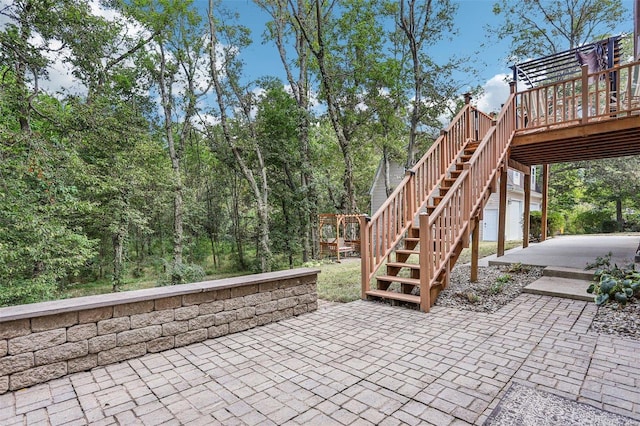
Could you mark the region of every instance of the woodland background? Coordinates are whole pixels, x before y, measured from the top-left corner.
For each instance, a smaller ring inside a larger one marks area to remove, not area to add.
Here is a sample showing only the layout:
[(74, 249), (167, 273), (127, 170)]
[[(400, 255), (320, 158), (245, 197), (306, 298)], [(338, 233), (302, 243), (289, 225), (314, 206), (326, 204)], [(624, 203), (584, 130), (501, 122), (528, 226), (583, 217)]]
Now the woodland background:
[[(0, 306), (66, 297), (83, 288), (119, 291), (141, 281), (174, 284), (215, 276), (290, 268), (318, 258), (317, 213), (369, 213), (368, 193), (376, 168), (397, 160), (410, 168), (462, 104), (461, 90), (474, 81), (474, 62), (453, 55), (442, 64), (431, 57), (436, 43), (455, 36), (457, 2), (400, 0), (253, 0), (272, 17), (262, 34), (252, 34), (242, 24), (242, 15), (225, 10), (224, 4), (170, 0), (17, 0), (0, 2), (0, 302)], [(552, 167), (551, 208), (563, 232), (639, 231), (637, 158)], [(513, 58), (559, 51), (606, 36), (631, 16), (624, 2), (605, 0), (537, 1), (487, 3), (502, 20), (498, 28), (479, 29), (479, 37), (511, 37)], [(244, 72), (242, 51), (257, 40), (276, 45), (285, 78), (265, 77), (251, 81)], [(44, 88), (54, 61), (65, 63), (74, 86), (56, 93)], [(459, 81), (452, 77), (454, 71), (467, 77)]]

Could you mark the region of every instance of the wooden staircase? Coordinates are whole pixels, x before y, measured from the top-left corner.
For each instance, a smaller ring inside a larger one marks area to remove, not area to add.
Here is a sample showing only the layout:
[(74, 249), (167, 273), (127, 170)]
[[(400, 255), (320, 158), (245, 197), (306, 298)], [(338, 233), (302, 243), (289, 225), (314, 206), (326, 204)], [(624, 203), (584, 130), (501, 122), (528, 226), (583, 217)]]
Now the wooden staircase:
[[(448, 286), (450, 273), (463, 248), (469, 247), (469, 236), (478, 222), (478, 218), (493, 188), (499, 171), (506, 166), (507, 152), (515, 130), (516, 116), (515, 95), (513, 92), (496, 121), (467, 104), (417, 164), (407, 172), (407, 176), (371, 219), (363, 217), (361, 224), (362, 297), (368, 299), (385, 299), (394, 303), (418, 305), (421, 310), (428, 311), (440, 292)], [(379, 274), (378, 269), (384, 265), (385, 273)]]
[[(386, 261), (386, 274), (375, 276), (377, 288), (365, 291), (366, 296), (373, 299), (384, 299), (404, 303), (420, 305), (419, 289), (420, 285), (420, 264), (415, 261), (420, 254), (420, 228), (412, 225), (400, 244), (403, 248), (395, 249), (389, 259), (395, 256), (395, 261)], [(468, 141), (457, 159), (452, 169), (448, 171), (448, 176), (443, 179), (435, 195), (429, 201), (426, 207), (427, 214), (432, 214), (447, 194), (464, 170), (464, 163), (471, 159), (481, 141)], [(448, 273), (441, 272), (431, 290), (430, 300), (435, 301), (438, 295), (448, 284)], [(463, 248), (467, 247), (466, 241), (459, 241), (449, 260), (448, 272), (453, 268)], [(413, 255), (413, 262), (410, 260)]]

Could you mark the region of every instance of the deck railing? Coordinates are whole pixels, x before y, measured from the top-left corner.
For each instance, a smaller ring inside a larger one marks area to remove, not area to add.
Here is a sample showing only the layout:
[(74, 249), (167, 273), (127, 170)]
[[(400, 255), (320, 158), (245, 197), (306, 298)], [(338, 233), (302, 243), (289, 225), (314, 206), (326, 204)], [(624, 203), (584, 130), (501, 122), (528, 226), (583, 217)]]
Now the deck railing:
[(417, 213), (422, 210), (438, 188), (469, 139), (481, 139), (492, 125), (492, 118), (467, 103), (437, 139), (415, 166), (408, 170), (405, 177), (386, 201), (370, 219), (363, 216), (361, 224), (361, 260), (362, 294), (369, 290), (371, 281), (375, 273), (415, 221)]
[(441, 272), (450, 267), (450, 259), (459, 243), (469, 236), (469, 226), (472, 218), (483, 206), (483, 201), (505, 158), (515, 130), (516, 116), (515, 94), (512, 94), (497, 119), (496, 126), (490, 129), (470, 159), (464, 165), (464, 170), (431, 214), (424, 213), (420, 215), (420, 282), (421, 310), (428, 311), (431, 304), (430, 291)]
[(640, 113), (640, 62), (634, 62), (590, 74), (586, 65), (582, 67), (582, 74), (577, 77), (519, 92), (517, 96), (518, 113), (517, 118), (517, 129), (547, 129), (575, 124), (583, 124)]

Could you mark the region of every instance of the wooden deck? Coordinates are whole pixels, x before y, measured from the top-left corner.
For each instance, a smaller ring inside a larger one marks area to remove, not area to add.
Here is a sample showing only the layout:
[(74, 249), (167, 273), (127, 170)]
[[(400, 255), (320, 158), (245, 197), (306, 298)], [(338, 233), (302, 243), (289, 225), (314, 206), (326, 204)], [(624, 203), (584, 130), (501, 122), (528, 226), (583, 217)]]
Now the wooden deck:
[(637, 62), (590, 74), (585, 66), (581, 76), (571, 79), (519, 92), (516, 100), (519, 113), (516, 133), (511, 144), (510, 158), (524, 165), (536, 165), (627, 156), (640, 154), (640, 67)]
[(516, 132), (511, 146), (510, 159), (526, 165), (535, 165), (598, 159), (634, 155), (640, 155), (640, 115), (619, 118), (615, 116), (584, 124), (559, 124), (549, 129), (520, 130)]
[[(361, 217), (360, 225), (362, 249), (362, 297), (390, 300), (419, 305), (421, 311), (429, 311), (439, 292), (448, 285), (450, 272), (463, 248), (479, 238), (479, 222), (483, 208), (490, 194), (501, 187), (498, 232), (498, 255), (503, 255), (507, 202), (507, 167), (516, 168), (525, 175), (525, 205), (523, 215), (523, 246), (528, 246), (529, 226), (531, 166), (543, 165), (542, 235), (546, 235), (549, 164), (635, 155), (640, 155), (640, 61), (589, 74), (585, 66), (578, 77), (518, 92), (514, 81), (511, 86), (511, 94), (498, 117), (490, 117), (470, 105), (467, 96), (466, 105), (416, 165), (372, 218)], [(477, 245), (473, 243), (471, 281), (477, 276), (478, 258)], [(386, 262), (387, 274), (376, 276), (376, 272)], [(419, 264), (409, 263), (407, 258), (418, 255)]]

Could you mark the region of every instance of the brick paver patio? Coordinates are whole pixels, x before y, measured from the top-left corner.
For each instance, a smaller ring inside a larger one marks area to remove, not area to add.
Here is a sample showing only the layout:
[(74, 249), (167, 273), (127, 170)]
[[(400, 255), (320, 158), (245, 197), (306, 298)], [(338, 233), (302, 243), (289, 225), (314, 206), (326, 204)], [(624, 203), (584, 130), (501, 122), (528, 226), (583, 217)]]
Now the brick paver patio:
[(411, 424), (482, 424), (513, 381), (640, 420), (640, 341), (593, 334), (587, 331), (597, 308), (591, 303), (524, 294), (494, 314), (482, 314), (437, 307), (429, 314), (364, 301), (334, 306), (274, 324), (70, 376), (0, 396), (0, 424), (116, 424)]

